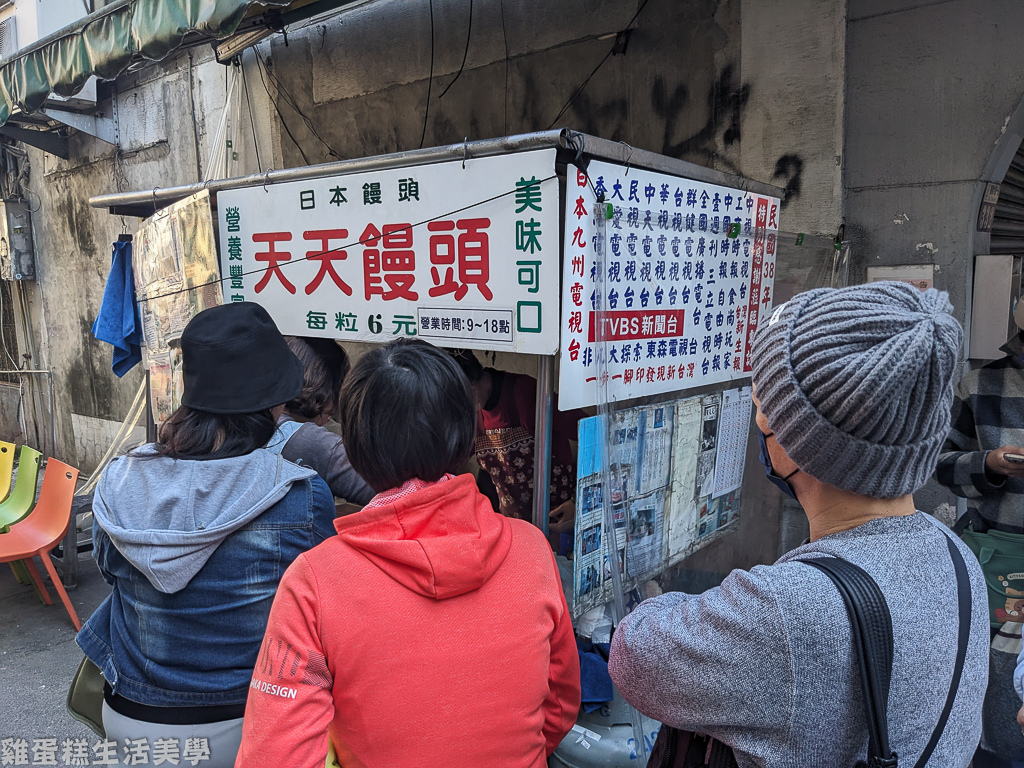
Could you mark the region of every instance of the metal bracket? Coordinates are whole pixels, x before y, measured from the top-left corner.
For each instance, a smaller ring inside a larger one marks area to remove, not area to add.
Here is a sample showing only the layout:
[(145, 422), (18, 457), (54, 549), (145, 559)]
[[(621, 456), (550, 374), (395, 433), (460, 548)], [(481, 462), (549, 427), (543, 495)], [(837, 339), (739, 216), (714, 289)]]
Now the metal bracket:
[(88, 115), (52, 107), (48, 107), (40, 110), (40, 113), (53, 120), (81, 131), (112, 145), (117, 146), (117, 132), (115, 119), (111, 118)]
[(48, 153), (65, 159), (69, 158), (68, 140), (52, 132), (22, 128), (9, 123), (0, 127), (0, 134), (42, 150)]

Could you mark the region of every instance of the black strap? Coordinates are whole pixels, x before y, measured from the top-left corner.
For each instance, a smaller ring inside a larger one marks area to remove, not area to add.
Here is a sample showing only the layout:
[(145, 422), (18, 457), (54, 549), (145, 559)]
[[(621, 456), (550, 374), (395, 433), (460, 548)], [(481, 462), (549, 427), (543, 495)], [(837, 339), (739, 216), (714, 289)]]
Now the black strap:
[[(868, 767), (873, 768), (896, 768), (898, 756), (890, 749), (887, 715), (887, 704), (893, 660), (893, 641), (891, 615), (883, 594), (870, 575), (855, 565), (839, 558), (831, 557), (801, 560), (825, 573), (836, 586), (842, 597), (849, 617), (865, 700), (865, 708), (869, 732)], [(951, 682), (939, 720), (914, 768), (925, 768), (947, 724), (960, 684), (966, 657), (971, 625), (971, 588), (966, 563), (952, 537), (945, 534), (957, 581), (958, 605), (958, 648)]]
[(932, 754), (944, 730), (953, 706), (959, 687), (966, 657), (971, 625), (971, 610), (972, 606), (970, 581), (965, 561), (954, 541), (947, 534), (946, 539), (957, 580), (959, 621), (957, 654), (952, 679), (945, 703), (937, 725), (914, 768), (924, 768)]
[(893, 635), (891, 615), (885, 598), (877, 584), (864, 570), (849, 562), (838, 558), (817, 558), (802, 561), (821, 571), (832, 580), (841, 595), (850, 620), (854, 647), (859, 669), (869, 735), (868, 764), (869, 768), (895, 768), (898, 763), (896, 754), (890, 749), (887, 710), (893, 659)]

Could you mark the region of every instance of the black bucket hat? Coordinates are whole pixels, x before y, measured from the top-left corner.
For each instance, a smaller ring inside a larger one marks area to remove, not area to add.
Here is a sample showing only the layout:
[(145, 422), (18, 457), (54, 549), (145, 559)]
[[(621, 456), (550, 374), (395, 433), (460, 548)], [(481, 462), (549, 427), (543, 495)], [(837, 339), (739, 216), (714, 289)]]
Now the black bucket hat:
[(289, 402), (302, 391), (304, 374), (301, 362), (290, 350), (272, 318), (262, 306), (249, 302), (233, 302), (202, 311), (191, 320), (183, 331), (180, 341), (182, 351), (184, 388), (182, 405), (201, 411), (217, 414), (241, 414), (254, 413)]

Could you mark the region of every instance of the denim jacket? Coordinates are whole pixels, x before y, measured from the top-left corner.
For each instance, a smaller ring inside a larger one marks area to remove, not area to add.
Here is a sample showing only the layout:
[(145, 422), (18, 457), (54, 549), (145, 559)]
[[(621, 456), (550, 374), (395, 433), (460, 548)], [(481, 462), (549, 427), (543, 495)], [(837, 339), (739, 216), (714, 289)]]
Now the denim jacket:
[(203, 461), (147, 456), (145, 448), (111, 463), (98, 484), (94, 509), (94, 557), (112, 592), (89, 619), (76, 639), (88, 657), (98, 665), (115, 693), (144, 705), (173, 707), (243, 704), (276, 590), (284, 571), (297, 556), (333, 535), (334, 500), (323, 479), (265, 449), (232, 459)]

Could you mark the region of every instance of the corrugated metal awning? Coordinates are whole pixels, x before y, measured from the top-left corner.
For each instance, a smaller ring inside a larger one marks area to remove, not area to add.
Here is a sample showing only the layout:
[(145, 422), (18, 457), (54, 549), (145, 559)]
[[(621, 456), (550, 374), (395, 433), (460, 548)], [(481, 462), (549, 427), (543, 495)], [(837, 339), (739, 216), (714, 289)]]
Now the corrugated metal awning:
[(39, 110), (52, 92), (68, 98), (81, 89), (92, 74), (104, 79), (114, 79), (137, 60), (161, 60), (183, 44), (191, 36), (210, 41), (220, 40), (232, 34), (246, 16), (263, 9), (280, 9), (294, 5), (317, 5), (306, 0), (157, 0), (118, 0), (110, 5), (27, 47), (0, 64), (0, 125), (4, 125), (16, 107), (27, 113)]

